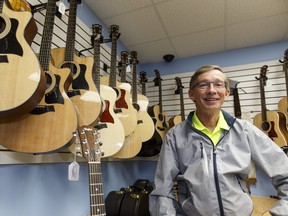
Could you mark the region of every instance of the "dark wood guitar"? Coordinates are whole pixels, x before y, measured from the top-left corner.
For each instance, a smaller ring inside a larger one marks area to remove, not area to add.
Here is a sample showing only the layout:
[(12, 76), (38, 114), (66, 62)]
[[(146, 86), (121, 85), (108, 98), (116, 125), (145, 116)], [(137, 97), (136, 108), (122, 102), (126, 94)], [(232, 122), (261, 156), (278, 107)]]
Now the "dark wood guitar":
[(82, 2), (79, 0), (70, 0), (69, 16), (67, 30), (66, 48), (57, 48), (52, 50), (51, 52), (54, 63), (58, 68), (69, 68), (71, 73), (73, 77), (72, 85), (70, 85), (67, 93), (69, 97), (72, 101), (75, 107), (78, 114), (78, 125), (96, 125), (98, 122), (98, 118), (100, 114), (102, 105), (100, 97), (92, 78), (93, 57), (80, 57), (75, 54), (75, 44), (76, 26), (77, 4)]
[(184, 86), (182, 84), (181, 78), (179, 77), (175, 77), (176, 83), (177, 85), (177, 89), (175, 90), (175, 94), (179, 94), (180, 96), (180, 111), (181, 109), (180, 115), (177, 115), (169, 119), (168, 123), (170, 128), (180, 123), (185, 120), (185, 110), (184, 103), (183, 90)]
[(116, 74), (117, 66), (117, 40), (120, 35), (119, 30), (119, 26), (115, 25), (111, 25), (110, 27), (111, 49), (110, 76), (105, 76), (101, 78), (101, 84), (108, 85), (116, 91), (117, 95), (117, 99), (114, 106), (115, 112), (118, 117), (122, 123), (125, 131), (125, 136), (127, 136), (132, 133), (133, 133), (137, 125), (137, 113), (132, 104), (131, 97), (131, 85), (125, 81), (121, 82), (117, 81), (117, 72)]
[(87, 126), (83, 126), (78, 129), (78, 135), (80, 139), (82, 154), (86, 159), (88, 163), (89, 186), (90, 202), (90, 216), (105, 216), (106, 214), (105, 206), (105, 202), (103, 190), (103, 186), (101, 166), (101, 162), (102, 152), (100, 148), (101, 144), (98, 139), (98, 132), (95, 128)]
[(42, 39), (40, 47), (39, 60), (46, 75), (46, 90), (45, 95), (36, 107), (29, 113), (23, 115), (12, 121), (0, 120), (0, 143), (5, 147), (15, 151), (29, 153), (39, 153), (56, 152), (70, 145), (74, 140), (73, 134), (77, 128), (77, 115), (73, 104), (66, 94), (66, 91), (71, 82), (72, 78), (69, 69), (56, 69), (50, 62), (50, 55), (56, 5), (56, 0), (48, 0), (47, 5), (47, 9), (44, 26)]
[[(135, 128), (133, 132), (126, 136), (125, 139), (124, 144), (120, 151), (112, 157), (121, 158), (131, 158), (135, 156), (139, 153), (140, 150), (142, 145), (141, 134), (142, 133), (141, 129), (141, 125), (139, 121), (138, 114), (138, 107), (134, 104), (132, 104), (133, 108), (136, 114), (136, 119), (138, 120)], [(121, 69), (121, 80), (122, 84), (120, 86), (126, 84), (125, 91), (121, 90), (121, 94), (125, 93), (126, 94), (131, 91), (131, 85), (127, 83), (126, 82), (126, 68), (128, 64), (128, 59), (129, 53), (126, 51), (122, 51), (121, 54), (121, 63), (120, 61)], [(133, 94), (132, 97), (132, 102), (131, 99), (131, 94), (130, 96), (130, 101), (133, 103)]]
[(12, 118), (29, 112), (36, 107), (44, 95), (45, 91), (45, 75), (41, 68), (37, 57), (30, 45), (25, 38), (25, 31), (29, 28), (32, 18), (31, 12), (27, 11), (20, 12), (9, 9), (7, 5), (9, 3), (4, 0), (0, 0), (0, 22), (2, 27), (0, 31), (0, 69), (1, 73), (0, 86), (1, 97), (0, 108), (0, 118), (3, 119)]
[(151, 139), (147, 141), (142, 143), (142, 147), (140, 152), (137, 156), (144, 157), (149, 157), (158, 155), (160, 152), (163, 141), (164, 138), (168, 130), (168, 125), (166, 121), (167, 115), (163, 110), (162, 105), (162, 79), (158, 70), (155, 70), (156, 77), (154, 80), (155, 86), (159, 86), (159, 104), (152, 106), (151, 105), (148, 109), (148, 113), (152, 118), (154, 122), (155, 130), (153, 135)]
[(103, 41), (102, 30), (102, 26), (98, 24), (94, 24), (92, 27), (93, 34), (94, 50), (94, 63), (92, 77), (93, 75), (93, 80), (100, 95), (103, 104), (102, 108), (103, 108), (98, 124), (95, 126), (101, 135), (99, 139), (103, 144), (101, 147), (103, 153), (103, 157), (108, 157), (113, 155), (117, 153), (122, 147), (124, 143), (125, 135), (124, 129), (122, 124), (116, 115), (113, 108), (116, 101), (116, 97), (117, 97), (116, 93), (113, 88), (106, 85), (100, 85), (100, 78), (101, 76), (100, 71), (101, 69), (100, 64), (101, 60), (100, 58), (101, 44)]
[(267, 110), (266, 106), (265, 93), (265, 89), (266, 82), (268, 78), (266, 75), (268, 67), (269, 66), (265, 65), (261, 67), (260, 78), (256, 77), (257, 81), (258, 79), (260, 83), (261, 106), (261, 113), (260, 113), (256, 115), (255, 116), (253, 120), (253, 124), (261, 130), (273, 140), (279, 147), (286, 146), (287, 144), (287, 135), (286, 122), (286, 118), (284, 114), (280, 112), (272, 111)]

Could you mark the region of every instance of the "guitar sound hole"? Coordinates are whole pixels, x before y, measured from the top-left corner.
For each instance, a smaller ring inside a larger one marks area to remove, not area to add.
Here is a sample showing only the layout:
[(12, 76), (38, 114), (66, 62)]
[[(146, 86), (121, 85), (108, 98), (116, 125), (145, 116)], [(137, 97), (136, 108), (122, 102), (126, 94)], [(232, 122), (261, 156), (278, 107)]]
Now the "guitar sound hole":
[(46, 89), (47, 89), (51, 86), (52, 82), (52, 80), (51, 76), (47, 73), (45, 73), (46, 79)]
[(4, 33), (3, 32), (6, 28), (6, 23), (4, 19), (2, 18), (4, 17), (0, 17), (0, 33)]
[(268, 131), (270, 128), (270, 123), (266, 121), (261, 123), (263, 124), (261, 126), (263, 131)]

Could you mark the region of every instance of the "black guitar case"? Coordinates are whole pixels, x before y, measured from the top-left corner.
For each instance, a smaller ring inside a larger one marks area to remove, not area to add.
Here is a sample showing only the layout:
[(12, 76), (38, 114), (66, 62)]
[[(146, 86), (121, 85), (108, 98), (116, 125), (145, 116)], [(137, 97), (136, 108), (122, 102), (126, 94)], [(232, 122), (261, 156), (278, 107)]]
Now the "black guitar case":
[(118, 191), (111, 191), (106, 198), (105, 202), (106, 210), (106, 215), (109, 216), (150, 216), (149, 209), (149, 195), (153, 189), (153, 185), (149, 184), (149, 180), (137, 180), (133, 185), (126, 188), (122, 188)]

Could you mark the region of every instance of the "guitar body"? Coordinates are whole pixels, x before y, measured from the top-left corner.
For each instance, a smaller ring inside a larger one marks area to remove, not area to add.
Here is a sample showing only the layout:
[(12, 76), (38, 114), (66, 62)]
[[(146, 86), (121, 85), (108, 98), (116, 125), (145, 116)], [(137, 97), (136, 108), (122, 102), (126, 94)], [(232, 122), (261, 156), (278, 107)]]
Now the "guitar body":
[(280, 147), (282, 147), (287, 145), (287, 137), (286, 122), (286, 117), (283, 113), (274, 111), (268, 111), (266, 112), (267, 116), (267, 121), (262, 121), (262, 115), (261, 113), (256, 115), (255, 116), (253, 120), (253, 124), (261, 130), (268, 136)]
[(139, 110), (137, 114), (138, 118), (138, 127), (140, 127), (141, 134), (141, 138), (142, 142), (148, 141), (153, 136), (155, 129), (154, 123), (147, 111), (149, 102), (148, 98), (146, 96), (138, 94), (138, 100)]
[[(137, 112), (134, 108), (132, 104), (131, 97), (131, 88), (130, 84), (117, 82), (116, 84), (116, 88), (112, 88), (117, 92), (117, 97), (116, 101), (114, 105), (114, 109), (117, 116), (120, 120), (124, 128), (125, 134), (125, 136), (132, 134), (135, 129), (137, 125)], [(100, 84), (105, 85), (109, 86), (109, 79), (111, 79), (107, 76), (100, 78)]]
[(115, 114), (113, 106), (116, 100), (116, 92), (111, 87), (104, 85), (100, 85), (101, 98), (102, 98), (105, 103), (103, 107), (104, 107), (104, 109), (100, 117), (100, 119), (97, 125), (95, 126), (98, 130), (101, 135), (99, 139), (99, 140), (104, 144), (100, 147), (104, 154), (101, 158), (108, 157), (114, 155), (122, 149), (124, 143), (125, 135), (124, 129), (122, 124), (121, 122)]
[(169, 126), (170, 128), (182, 122), (182, 118), (181, 115), (176, 115), (178, 116), (175, 116), (171, 118), (168, 120)]
[(16, 12), (7, 8), (5, 1), (3, 4), (2, 13), (0, 14), (2, 25), (6, 27), (0, 33), (0, 69), (1, 73), (0, 86), (1, 97), (0, 106), (0, 118), (10, 118), (27, 113), (33, 109), (41, 100), (45, 91), (45, 77), (44, 73), (41, 69), (38, 59), (36, 55), (25, 38), (24, 34), (32, 18), (31, 12)]
[(278, 111), (285, 114), (287, 118), (288, 116), (288, 108), (287, 97), (284, 97), (280, 99), (278, 103)]
[(59, 70), (50, 64), (50, 71), (46, 72), (50, 76), (51, 84), (47, 89), (44, 97), (36, 108), (29, 113), (16, 118), (12, 120), (0, 120), (0, 144), (7, 148), (18, 152), (31, 153), (47, 153), (56, 152), (69, 146), (74, 140), (73, 134), (77, 128), (77, 114), (71, 101), (68, 97), (64, 89), (65, 84), (70, 76), (70, 71), (67, 69), (63, 69)]
[(137, 125), (135, 129), (130, 135), (126, 136), (125, 137), (124, 144), (120, 151), (113, 155), (114, 158), (123, 158), (121, 159), (127, 158), (131, 158), (136, 156), (140, 151), (142, 146), (141, 135), (140, 127)]
[(161, 114), (159, 105), (155, 105), (153, 106), (148, 108), (148, 112), (152, 118), (155, 118), (155, 129), (160, 136), (162, 140), (163, 140), (168, 130), (168, 125), (166, 121), (167, 117), (166, 111), (162, 113)]
[[(96, 126), (101, 110), (101, 100), (95, 85), (92, 80), (92, 76), (93, 58), (87, 57), (78, 57), (75, 53), (74, 58), (74, 62), (68, 62), (68, 64), (72, 64), (74, 69), (72, 85), (70, 85), (67, 93), (74, 105), (78, 114), (78, 122), (79, 126), (88, 125)], [(57, 48), (51, 50), (51, 54), (55, 65), (58, 68), (67, 67), (65, 60), (65, 48)]]

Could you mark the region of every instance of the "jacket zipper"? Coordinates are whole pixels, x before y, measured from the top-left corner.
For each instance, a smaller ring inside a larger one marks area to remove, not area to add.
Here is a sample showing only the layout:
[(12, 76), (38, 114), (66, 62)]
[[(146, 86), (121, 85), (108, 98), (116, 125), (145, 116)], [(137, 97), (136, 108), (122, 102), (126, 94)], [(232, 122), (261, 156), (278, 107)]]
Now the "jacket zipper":
[(214, 176), (216, 189), (218, 201), (220, 213), (221, 216), (224, 216), (224, 210), (222, 201), (222, 197), (221, 196), (219, 183), (218, 176), (217, 168), (216, 157), (215, 149), (216, 149), (214, 146), (213, 151), (213, 160)]

